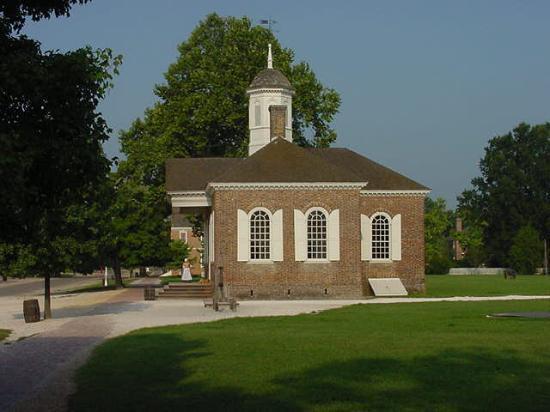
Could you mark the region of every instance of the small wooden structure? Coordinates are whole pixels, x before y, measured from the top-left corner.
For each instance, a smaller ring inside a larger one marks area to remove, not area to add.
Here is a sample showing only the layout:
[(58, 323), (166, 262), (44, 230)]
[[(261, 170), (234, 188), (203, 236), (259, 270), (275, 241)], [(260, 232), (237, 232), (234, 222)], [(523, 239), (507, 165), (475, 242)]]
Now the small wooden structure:
[(26, 323), (36, 322), (40, 321), (40, 312), (39, 303), (37, 299), (33, 299), (29, 300), (24, 300), (23, 305), (24, 319)]
[(517, 273), (514, 269), (506, 268), (503, 273), (504, 275), (504, 279), (515, 279), (517, 274)]
[(156, 298), (155, 288), (153, 286), (149, 286), (149, 285), (144, 287), (144, 300), (148, 301), (153, 300), (157, 299)]
[(215, 311), (219, 311), (220, 307), (224, 306), (228, 306), (233, 311), (237, 310), (238, 303), (235, 298), (229, 297), (224, 287), (223, 274), (223, 268), (221, 265), (214, 274), (214, 283), (213, 300), (204, 300), (204, 307), (212, 307)]

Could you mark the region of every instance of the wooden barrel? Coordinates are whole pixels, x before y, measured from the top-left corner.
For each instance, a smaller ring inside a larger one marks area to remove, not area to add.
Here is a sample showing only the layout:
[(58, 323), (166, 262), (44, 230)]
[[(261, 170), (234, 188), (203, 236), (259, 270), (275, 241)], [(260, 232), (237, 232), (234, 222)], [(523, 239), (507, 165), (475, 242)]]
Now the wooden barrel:
[(40, 312), (39, 303), (37, 299), (33, 299), (29, 300), (25, 300), (23, 303), (24, 318), (26, 323), (36, 322), (40, 321)]
[(156, 299), (155, 288), (152, 286), (145, 286), (144, 291), (144, 299), (147, 300), (154, 300)]

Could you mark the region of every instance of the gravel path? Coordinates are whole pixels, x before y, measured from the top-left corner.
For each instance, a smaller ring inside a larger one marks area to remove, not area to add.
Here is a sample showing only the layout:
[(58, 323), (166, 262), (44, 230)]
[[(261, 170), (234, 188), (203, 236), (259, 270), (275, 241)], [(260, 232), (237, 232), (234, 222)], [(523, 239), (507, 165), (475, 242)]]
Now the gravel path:
[(352, 304), (383, 304), (451, 301), (488, 301), (550, 299), (550, 296), (459, 297), (449, 298), (381, 298), (361, 300), (262, 301), (245, 301), (241, 303), (237, 312), (226, 311), (218, 312), (204, 308), (201, 300), (171, 300), (143, 301), (143, 290), (138, 287), (121, 291), (84, 294), (80, 297), (68, 298), (64, 307), (54, 308), (54, 314), (58, 319), (34, 324), (46, 329), (42, 332), (18, 342), (0, 346), (0, 411), (14, 410), (19, 411), (65, 411), (67, 397), (74, 389), (72, 382), (75, 370), (83, 364), (93, 348), (104, 340), (139, 328), (166, 325), (202, 322), (239, 317), (292, 315), (336, 308)]

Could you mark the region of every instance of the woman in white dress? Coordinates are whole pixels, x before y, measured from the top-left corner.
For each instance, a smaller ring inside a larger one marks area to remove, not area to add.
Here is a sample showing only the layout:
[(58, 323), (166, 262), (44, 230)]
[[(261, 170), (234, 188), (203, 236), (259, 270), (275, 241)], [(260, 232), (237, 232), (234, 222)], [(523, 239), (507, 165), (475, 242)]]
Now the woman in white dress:
[(182, 266), (182, 271), (181, 280), (184, 281), (192, 281), (192, 278), (190, 270), (190, 265), (187, 258), (183, 261)]

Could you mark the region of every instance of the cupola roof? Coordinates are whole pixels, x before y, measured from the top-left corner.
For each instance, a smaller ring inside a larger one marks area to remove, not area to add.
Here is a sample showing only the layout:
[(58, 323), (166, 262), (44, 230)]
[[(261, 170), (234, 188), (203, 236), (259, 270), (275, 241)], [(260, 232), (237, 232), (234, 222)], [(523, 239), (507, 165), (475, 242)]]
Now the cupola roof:
[(271, 44), (269, 44), (268, 59), (268, 64), (267, 68), (258, 73), (249, 86), (248, 90), (251, 90), (265, 88), (281, 88), (290, 90), (294, 90), (291, 84), (284, 74), (280, 71), (273, 68), (273, 62), (271, 48)]

